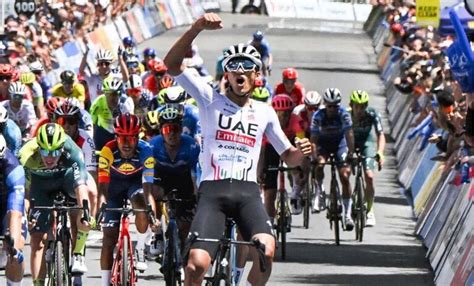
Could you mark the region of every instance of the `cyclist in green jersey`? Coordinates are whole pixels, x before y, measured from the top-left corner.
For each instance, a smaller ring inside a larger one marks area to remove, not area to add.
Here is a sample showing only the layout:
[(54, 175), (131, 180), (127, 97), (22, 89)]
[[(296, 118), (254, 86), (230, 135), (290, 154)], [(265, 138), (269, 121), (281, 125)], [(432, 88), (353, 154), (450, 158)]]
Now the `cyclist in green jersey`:
[[(26, 186), (29, 194), (28, 199), (34, 199), (37, 206), (52, 206), (56, 193), (61, 192), (68, 198), (77, 200), (78, 205), (82, 206), (83, 199), (88, 201), (87, 172), (81, 150), (70, 137), (66, 135), (64, 130), (60, 125), (53, 123), (48, 123), (39, 128), (37, 136), (26, 143), (19, 151), (20, 163), (24, 166), (27, 182)], [(51, 213), (49, 211), (35, 210), (32, 214), (34, 221), (33, 225), (30, 229), (31, 237), (31, 273), (34, 285), (43, 285), (46, 274), (44, 254), (46, 236), (50, 226)], [(81, 222), (82, 212), (71, 213), (71, 229), (74, 246), (72, 268), (72, 273), (87, 273), (84, 254), (85, 243), (90, 229), (89, 222)]]
[[(376, 159), (370, 158), (365, 159), (363, 163), (365, 173), (366, 187), (367, 215), (366, 226), (375, 226), (375, 219), (373, 207), (374, 199), (374, 189), (373, 172), (375, 169), (375, 161), (377, 160), (378, 164), (382, 167), (384, 160), (385, 136), (384, 136), (380, 114), (373, 108), (368, 106), (369, 96), (366, 91), (356, 90), (351, 93), (350, 104), (351, 107), (350, 112), (352, 117), (355, 142), (355, 147), (360, 149), (362, 155), (366, 157), (376, 157)], [(372, 127), (375, 131), (376, 137), (372, 133)]]

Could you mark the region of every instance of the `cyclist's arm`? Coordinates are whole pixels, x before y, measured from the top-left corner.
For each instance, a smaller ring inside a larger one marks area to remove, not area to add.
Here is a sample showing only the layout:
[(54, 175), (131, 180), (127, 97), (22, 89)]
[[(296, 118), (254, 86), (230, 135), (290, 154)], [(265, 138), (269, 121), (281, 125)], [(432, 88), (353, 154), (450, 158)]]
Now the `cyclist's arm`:
[(385, 136), (383, 130), (380, 114), (376, 112), (375, 111), (375, 116), (373, 124), (377, 135), (377, 153), (383, 155), (385, 147), (386, 141)]
[(9, 119), (8, 119), (7, 123), (6, 128), (3, 134), (7, 143), (8, 148), (12, 151), (15, 156), (17, 156), (22, 146), (22, 136), (20, 128), (19, 128), (13, 120)]
[(27, 114), (27, 123), (28, 121), (27, 128), (30, 129), (36, 123), (37, 119), (33, 104), (31, 102), (26, 106)]
[(110, 167), (114, 160), (112, 152), (108, 146), (104, 146), (101, 151), (100, 154), (98, 168), (98, 209), (101, 207), (102, 203), (106, 203), (108, 198), (108, 190), (110, 182)]
[(140, 156), (142, 164), (143, 164), (142, 181), (146, 205), (150, 204), (155, 215), (156, 215), (156, 208), (155, 201), (152, 194), (152, 191), (154, 179), (154, 172), (155, 160), (153, 156), (153, 151), (150, 145), (143, 141), (138, 142), (143, 145), (140, 151)]
[(98, 120), (99, 106), (99, 101), (100, 97), (99, 97), (95, 99), (90, 108), (89, 111), (92, 121), (93, 124), (96, 125), (98, 124)]
[(21, 242), (20, 236), (21, 238), (22, 226), (21, 221), (24, 210), (25, 188), (25, 172), (23, 168), (19, 163), (17, 159), (13, 154), (9, 153), (8, 158), (9, 163), (7, 168), (5, 169), (5, 173), (8, 174), (6, 179), (7, 195), (7, 210), (10, 214), (8, 225), (10, 234), (14, 240), (15, 244), (14, 247), (18, 249)]
[(355, 146), (355, 142), (354, 133), (352, 127), (352, 120), (350, 115), (348, 112), (344, 111), (342, 114), (342, 126), (348, 149), (349, 154), (350, 153), (354, 153)]
[[(89, 136), (84, 137), (84, 138), (86, 142), (83, 143), (82, 151), (83, 151), (85, 162), (86, 169), (93, 178), (97, 184), (97, 157), (95, 151), (95, 147), (93, 139)], [(88, 133), (83, 132), (86, 134)]]
[(78, 72), (79, 75), (84, 75), (84, 72), (87, 65), (87, 59), (89, 51), (90, 51), (89, 46), (85, 41), (85, 43), (86, 49), (84, 54), (81, 60), (81, 61)]

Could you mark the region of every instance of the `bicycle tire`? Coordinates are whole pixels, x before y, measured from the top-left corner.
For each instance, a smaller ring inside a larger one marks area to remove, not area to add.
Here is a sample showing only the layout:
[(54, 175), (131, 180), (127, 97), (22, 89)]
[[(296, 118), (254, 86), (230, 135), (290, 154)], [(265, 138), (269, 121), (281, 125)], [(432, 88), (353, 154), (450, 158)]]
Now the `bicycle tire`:
[(67, 280), (68, 280), (67, 270), (66, 268), (64, 256), (63, 247), (62, 241), (58, 241), (55, 243), (54, 256), (54, 265), (53, 270), (54, 268), (53, 281), (53, 285), (60, 286), (68, 286)]
[[(165, 278), (165, 282), (167, 286), (177, 286), (177, 280), (175, 264), (174, 242), (174, 236), (175, 235), (171, 234), (168, 240), (167, 253), (166, 252), (167, 257), (167, 261), (168, 263)], [(172, 228), (167, 230), (171, 232), (172, 233), (173, 232)]]
[(362, 180), (359, 176), (356, 181), (355, 197), (356, 213), (356, 223), (355, 221), (356, 227), (356, 239), (360, 242), (364, 241), (363, 240), (363, 235), (365, 223), (365, 217), (364, 200), (365, 202), (364, 193)]
[(304, 204), (303, 215), (303, 227), (306, 229), (310, 228), (309, 227), (310, 214), (311, 202), (311, 189), (313, 189), (313, 180), (310, 178), (303, 196), (302, 200)]
[(331, 186), (331, 218), (332, 220), (335, 239), (336, 245), (340, 245), (340, 238), (339, 219), (339, 208), (337, 195), (338, 193), (338, 188), (337, 184), (332, 183)]
[(129, 285), (130, 280), (129, 265), (128, 261), (129, 257), (129, 249), (128, 251), (129, 245), (129, 239), (126, 235), (123, 238), (122, 253), (121, 253), (120, 282), (121, 286), (131, 285), (131, 282)]
[(281, 256), (282, 260), (286, 260), (286, 235), (287, 231), (286, 226), (287, 228), (286, 213), (286, 199), (285, 195), (282, 195), (283, 192), (287, 192), (284, 190), (280, 192), (279, 209), (280, 212), (279, 223), (280, 238), (281, 242), (280, 244), (281, 250)]

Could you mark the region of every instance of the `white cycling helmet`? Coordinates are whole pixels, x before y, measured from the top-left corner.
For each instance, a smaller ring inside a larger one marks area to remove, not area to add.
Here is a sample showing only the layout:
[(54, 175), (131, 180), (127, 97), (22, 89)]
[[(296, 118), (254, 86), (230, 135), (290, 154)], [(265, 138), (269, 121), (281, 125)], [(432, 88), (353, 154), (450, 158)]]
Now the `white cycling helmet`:
[(40, 61), (34, 61), (36, 62), (32, 62), (29, 66), (30, 71), (33, 72), (39, 72), (44, 71), (44, 68)]
[(163, 99), (165, 103), (183, 103), (186, 98), (186, 91), (180, 86), (172, 86), (162, 90), (159, 94)]
[(3, 135), (0, 134), (0, 158), (3, 158), (4, 157), (6, 152), (7, 146), (6, 142), (3, 136)]
[(19, 95), (25, 95), (26, 93), (26, 87), (23, 83), (19, 82), (11, 82), (9, 86), (8, 91), (10, 95), (14, 94)]
[(7, 122), (8, 118), (8, 112), (6, 108), (2, 105), (0, 105), (0, 124), (2, 124), (6, 122)]
[(319, 105), (321, 103), (322, 99), (321, 95), (316, 91), (308, 91), (305, 95), (304, 100), (304, 104), (308, 105), (309, 106)]
[(99, 61), (113, 61), (113, 57), (111, 52), (109, 50), (105, 49), (101, 49), (97, 52), (96, 56), (96, 60)]
[(330, 104), (339, 104), (341, 101), (341, 92), (336, 88), (327, 88), (324, 93), (323, 98), (324, 102)]
[(126, 88), (129, 89), (139, 88), (142, 87), (143, 83), (142, 79), (139, 75), (133, 74), (129, 77), (129, 82), (128, 80), (127, 84)]
[(235, 58), (247, 58), (249, 59), (258, 66), (259, 70), (262, 68), (261, 56), (260, 54), (254, 46), (241, 43), (239, 43), (239, 44), (231, 46), (226, 50), (225, 50), (223, 54), (224, 60), (223, 58), (222, 66), (224, 70), (226, 66), (229, 61)]

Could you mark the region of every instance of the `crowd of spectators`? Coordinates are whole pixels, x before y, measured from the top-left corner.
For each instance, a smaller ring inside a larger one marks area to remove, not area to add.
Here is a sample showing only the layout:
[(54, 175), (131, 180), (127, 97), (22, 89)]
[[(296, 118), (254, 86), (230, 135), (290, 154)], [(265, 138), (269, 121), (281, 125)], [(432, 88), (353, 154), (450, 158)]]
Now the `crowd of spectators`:
[[(433, 27), (420, 27), (416, 22), (416, 3), (410, 0), (402, 2), (380, 2), (376, 5), (384, 5), (386, 12), (386, 20), (389, 25), (392, 34), (384, 45), (392, 47), (390, 57), (392, 61), (400, 60), (400, 70), (398, 75), (394, 80), (393, 84), (401, 93), (411, 97), (410, 112), (417, 114), (412, 124), (412, 135), (421, 129), (428, 130), (427, 138), (429, 143), (436, 144), (440, 153), (437, 157), (445, 162), (445, 173), (460, 162), (468, 162), (474, 146), (474, 94), (462, 92), (461, 87), (453, 76), (445, 52), (453, 41), (453, 36), (441, 37)], [(435, 132), (441, 128), (444, 132)]]

